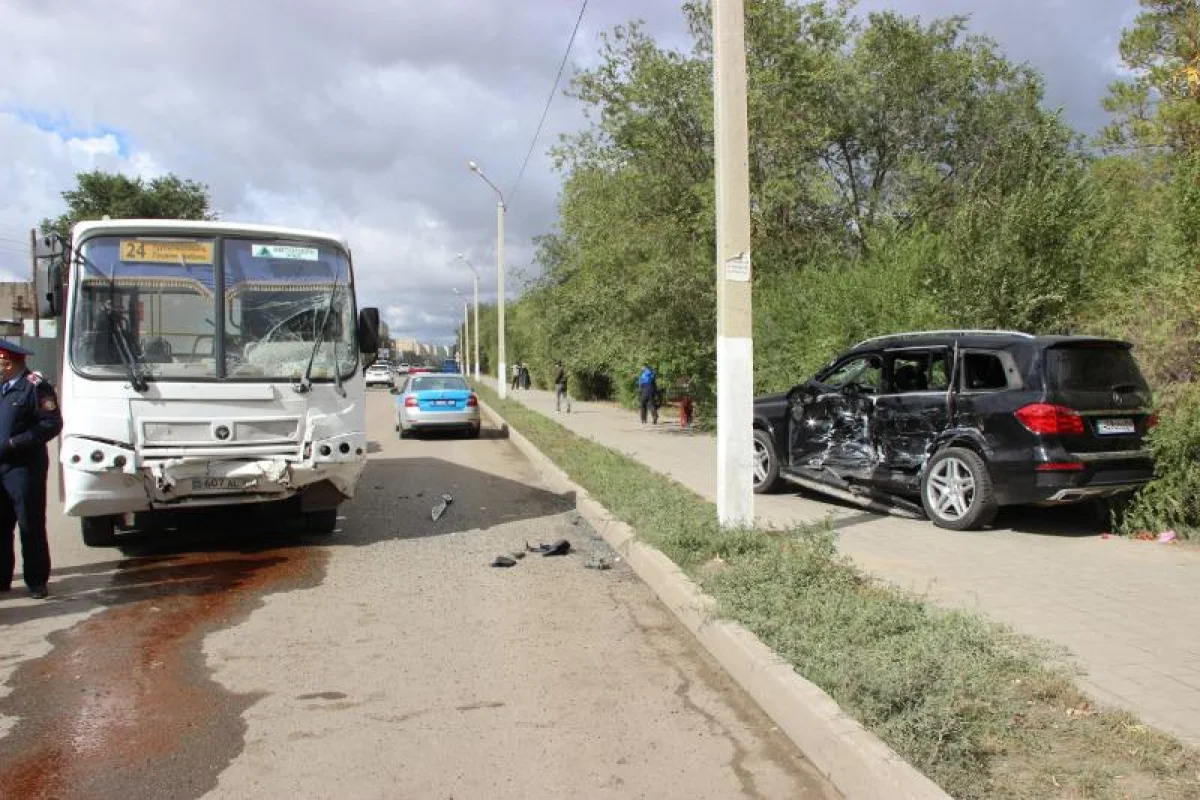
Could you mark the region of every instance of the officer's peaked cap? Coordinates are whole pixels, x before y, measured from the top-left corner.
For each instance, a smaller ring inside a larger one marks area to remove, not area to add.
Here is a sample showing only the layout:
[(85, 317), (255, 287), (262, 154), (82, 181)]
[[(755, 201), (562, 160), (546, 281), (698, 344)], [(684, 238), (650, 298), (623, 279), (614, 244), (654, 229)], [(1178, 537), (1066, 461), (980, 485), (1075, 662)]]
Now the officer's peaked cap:
[(0, 339), (0, 356), (10, 358), (24, 359), (33, 353), (32, 352), (11, 341), (4, 339)]

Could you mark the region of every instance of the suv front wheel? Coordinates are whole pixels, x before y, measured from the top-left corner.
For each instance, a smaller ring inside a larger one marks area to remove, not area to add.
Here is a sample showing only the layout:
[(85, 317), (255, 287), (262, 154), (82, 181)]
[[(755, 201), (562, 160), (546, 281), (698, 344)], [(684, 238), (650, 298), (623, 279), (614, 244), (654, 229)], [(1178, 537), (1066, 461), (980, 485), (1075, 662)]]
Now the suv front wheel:
[(776, 489), (779, 483), (779, 463), (772, 439), (768, 432), (760, 429), (753, 429), (753, 492), (759, 494), (770, 493)]
[(983, 459), (973, 451), (958, 447), (950, 447), (936, 453), (927, 463), (921, 486), (922, 504), (929, 519), (939, 527), (954, 530), (977, 530), (989, 524), (997, 513), (997, 504), (990, 474)]

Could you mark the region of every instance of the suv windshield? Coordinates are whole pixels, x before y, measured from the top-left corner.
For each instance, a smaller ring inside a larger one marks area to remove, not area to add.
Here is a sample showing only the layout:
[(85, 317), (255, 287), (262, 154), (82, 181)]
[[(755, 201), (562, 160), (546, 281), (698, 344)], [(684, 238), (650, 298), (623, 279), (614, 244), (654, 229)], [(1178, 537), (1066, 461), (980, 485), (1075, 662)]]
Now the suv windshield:
[(1113, 344), (1102, 343), (1049, 348), (1046, 352), (1046, 374), (1051, 386), (1061, 389), (1108, 392), (1121, 388), (1148, 392), (1148, 387), (1129, 348)]
[[(125, 235), (88, 238), (82, 246), (83, 263), (77, 284), (70, 353), (73, 365), (87, 377), (128, 377), (128, 360), (136, 360), (136, 371), (149, 379), (203, 380), (212, 378), (286, 380), (301, 380), (311, 357), (313, 380), (333, 379), (335, 361), (342, 379), (349, 377), (357, 365), (349, 261), (341, 249), (326, 242), (204, 238)], [(223, 352), (217, 353), (220, 337), (224, 340)], [(216, 253), (224, 253), (218, 270)]]

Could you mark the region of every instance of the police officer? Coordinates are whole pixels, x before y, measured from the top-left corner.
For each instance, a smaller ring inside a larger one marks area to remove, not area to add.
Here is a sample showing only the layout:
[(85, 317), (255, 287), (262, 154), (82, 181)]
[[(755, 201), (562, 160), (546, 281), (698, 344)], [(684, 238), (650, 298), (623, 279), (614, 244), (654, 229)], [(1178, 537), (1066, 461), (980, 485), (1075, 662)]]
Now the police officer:
[(0, 338), (0, 591), (10, 591), (15, 564), (13, 532), (16, 525), (20, 531), (24, 579), (32, 598), (46, 598), (51, 565), (45, 520), (48, 466), (47, 443), (59, 434), (63, 423), (54, 388), (39, 375), (28, 370), (25, 363), (28, 351), (9, 341)]

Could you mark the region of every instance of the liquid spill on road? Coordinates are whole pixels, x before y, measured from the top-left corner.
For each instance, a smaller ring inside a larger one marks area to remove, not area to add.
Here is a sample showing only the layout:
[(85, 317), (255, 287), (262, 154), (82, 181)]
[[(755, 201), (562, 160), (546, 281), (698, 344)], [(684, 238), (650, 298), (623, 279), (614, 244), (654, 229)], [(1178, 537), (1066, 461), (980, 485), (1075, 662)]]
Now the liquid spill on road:
[(0, 713), (19, 719), (0, 749), (0, 798), (90, 798), (140, 795), (161, 798), (195, 797), (214, 787), (221, 771), (242, 750), (245, 727), (241, 715), (258, 697), (228, 693), (208, 676), (201, 648), (205, 632), (241, 621), (268, 592), (316, 585), (323, 570), (326, 552), (308, 546), (252, 552), (201, 552), (124, 560), (98, 599), (109, 608), (49, 638), (54, 650), (44, 657), (22, 664), (10, 679), (12, 694), (0, 700)]

